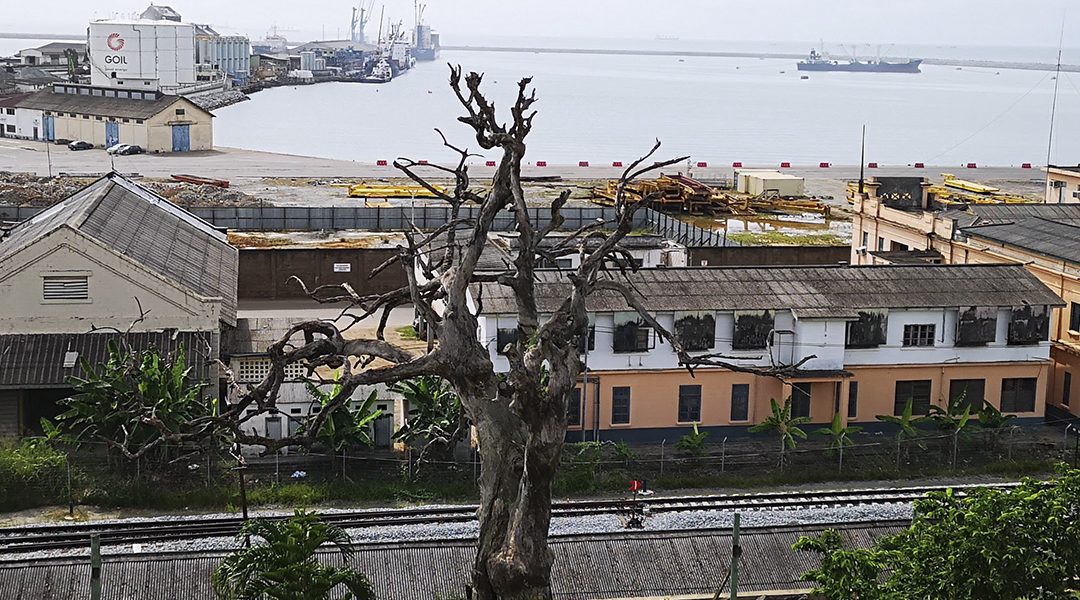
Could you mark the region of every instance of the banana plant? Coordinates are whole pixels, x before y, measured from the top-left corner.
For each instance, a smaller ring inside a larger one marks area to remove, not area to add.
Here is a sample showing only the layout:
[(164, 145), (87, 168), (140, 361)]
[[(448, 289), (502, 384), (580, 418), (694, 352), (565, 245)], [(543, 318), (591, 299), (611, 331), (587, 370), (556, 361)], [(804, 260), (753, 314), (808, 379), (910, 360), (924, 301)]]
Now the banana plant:
[(829, 427), (824, 427), (813, 431), (813, 434), (829, 436), (829, 449), (838, 449), (853, 446), (854, 442), (849, 438), (855, 434), (861, 432), (863, 428), (858, 426), (842, 426), (840, 413), (836, 413)]
[[(347, 402), (339, 406), (326, 416), (320, 428), (314, 435), (316, 443), (335, 452), (342, 452), (353, 446), (372, 446), (374, 442), (371, 433), (371, 424), (384, 413), (381, 409), (371, 410), (379, 395), (373, 390), (356, 408), (351, 408)], [(323, 391), (320, 387), (308, 382), (306, 387), (316, 403), (320, 403), (323, 411), (330, 410), (330, 404), (341, 391), (341, 385), (336, 383), (327, 391)], [(303, 427), (307, 427), (314, 421), (314, 417), (310, 417)]]
[(791, 416), (792, 406), (792, 400), (790, 395), (781, 407), (775, 399), (770, 399), (771, 413), (767, 418), (760, 423), (749, 428), (749, 432), (774, 432), (779, 438), (780, 445), (779, 460), (779, 467), (783, 468), (785, 461), (785, 454), (787, 449), (794, 449), (797, 444), (797, 439), (807, 439), (807, 434), (800, 426), (810, 422), (809, 417), (795, 417)]
[(970, 404), (966, 400), (966, 389), (957, 396), (949, 400), (945, 408), (934, 405), (930, 406), (927, 415), (916, 420), (916, 422), (926, 421), (934, 423), (940, 431), (950, 434), (956, 434), (963, 430), (972, 417)]

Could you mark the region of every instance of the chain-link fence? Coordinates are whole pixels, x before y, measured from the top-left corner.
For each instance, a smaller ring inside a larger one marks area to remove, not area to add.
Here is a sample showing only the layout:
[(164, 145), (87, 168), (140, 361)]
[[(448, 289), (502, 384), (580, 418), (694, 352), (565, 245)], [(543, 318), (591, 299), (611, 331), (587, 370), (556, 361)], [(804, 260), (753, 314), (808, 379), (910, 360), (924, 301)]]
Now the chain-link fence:
[[(151, 457), (128, 459), (109, 451), (105, 445), (88, 444), (75, 451), (25, 443), (17, 447), (0, 448), (0, 510), (49, 505), (90, 505), (168, 508), (234, 508), (240, 505), (239, 476), (243, 471), (249, 504), (300, 504), (327, 501), (474, 499), (481, 465), (475, 452), (459, 452), (456, 458), (418, 460), (419, 452), (358, 449), (333, 454), (293, 452), (245, 458), (242, 464), (231, 453), (194, 448), (167, 448)], [(828, 436), (814, 434), (781, 452), (780, 437), (768, 434), (712, 439), (696, 446), (671, 442), (635, 446), (611, 442), (568, 443), (554, 490), (559, 495), (617, 492), (631, 479), (647, 480), (652, 490), (809, 481), (909, 478), (923, 475), (1036, 472), (1059, 460), (1080, 467), (1080, 429), (1044, 426), (987, 430), (972, 427), (957, 433), (922, 432), (914, 436), (858, 433), (841, 445)]]

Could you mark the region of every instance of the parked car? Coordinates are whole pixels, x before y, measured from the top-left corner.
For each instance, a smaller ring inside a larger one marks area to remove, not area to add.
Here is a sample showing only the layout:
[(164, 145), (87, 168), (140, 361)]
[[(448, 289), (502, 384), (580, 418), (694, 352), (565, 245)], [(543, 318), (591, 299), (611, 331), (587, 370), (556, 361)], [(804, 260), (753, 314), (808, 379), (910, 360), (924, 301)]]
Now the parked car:
[(113, 145), (106, 148), (107, 154), (119, 154), (121, 150), (129, 145), (118, 143)]
[(74, 151), (79, 151), (93, 149), (94, 145), (89, 142), (81, 140), (77, 140), (79, 141), (74, 141), (68, 144), (69, 150)]
[(73, 140), (68, 139), (64, 138), (58, 138), (54, 140), (54, 144), (59, 145), (66, 145), (72, 143)]
[(140, 146), (136, 145), (126, 145), (115, 153), (121, 155), (130, 155), (141, 154), (145, 153), (145, 149)]

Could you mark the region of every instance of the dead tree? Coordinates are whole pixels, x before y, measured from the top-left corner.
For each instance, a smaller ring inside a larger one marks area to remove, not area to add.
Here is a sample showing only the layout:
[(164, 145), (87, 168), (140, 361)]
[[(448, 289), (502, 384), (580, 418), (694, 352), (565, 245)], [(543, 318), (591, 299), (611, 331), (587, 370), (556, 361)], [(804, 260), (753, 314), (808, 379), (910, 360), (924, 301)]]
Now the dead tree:
[[(585, 299), (598, 290), (617, 293), (672, 346), (687, 369), (710, 366), (769, 375), (793, 368), (759, 369), (732, 364), (722, 355), (690, 355), (675, 336), (657, 323), (627, 276), (636, 266), (620, 243), (634, 229), (635, 213), (655, 199), (650, 197), (628, 201), (625, 187), (639, 176), (685, 161), (686, 157), (652, 163), (660, 143), (624, 170), (619, 183), (613, 218), (586, 225), (548, 246), (542, 242), (564, 226), (563, 208), (571, 195), (568, 190), (549, 203), (549, 222), (541, 227), (531, 221), (521, 175), (527, 140), (534, 123), (536, 97), (529, 78), (521, 79), (508, 123), (501, 122), (493, 103), (481, 91), (482, 75), (451, 67), (449, 84), (465, 113), (458, 121), (470, 127), (480, 148), (502, 153), (490, 184), (484, 192), (473, 186), (467, 164), (471, 154), (440, 135), (445, 146), (459, 156), (455, 166), (428, 165), (402, 158), (394, 166), (449, 205), (450, 220), (433, 232), (410, 231), (395, 258), (375, 270), (402, 267), (408, 278), (408, 286), (382, 295), (359, 296), (350, 286), (324, 286), (307, 292), (320, 302), (350, 302), (343, 315), (354, 322), (380, 315), (376, 339), (346, 340), (335, 325), (317, 320), (297, 324), (269, 349), (272, 365), (266, 380), (244, 392), (219, 418), (242, 443), (264, 445), (268, 452), (285, 445), (309, 445), (328, 414), (348, 401), (357, 386), (400, 381), (421, 375), (438, 375), (452, 384), (476, 433), (481, 461), (479, 522), (480, 534), (472, 579), (475, 599), (550, 599), (551, 554), (546, 543), (551, 514), (551, 490), (565, 436), (567, 403), (581, 372), (580, 358), (589, 328)], [(242, 432), (248, 409), (257, 414), (272, 408), (290, 363), (304, 363), (312, 375), (325, 368), (337, 369), (338, 392), (302, 433), (282, 441)], [(516, 301), (517, 339), (506, 351), (511, 368), (504, 374), (496, 374), (488, 349), (476, 334), (483, 298), (470, 295), (475, 283), (496, 283), (512, 289)], [(581, 266), (567, 274), (568, 295), (553, 311), (541, 313), (537, 300), (536, 271), (546, 258), (568, 251), (580, 253)], [(392, 308), (411, 305), (429, 329), (427, 352), (415, 356), (385, 341), (383, 332)], [(477, 265), (497, 216), (511, 211), (520, 243), (502, 273), (477, 272)], [(454, 181), (452, 189), (434, 186), (420, 170)]]

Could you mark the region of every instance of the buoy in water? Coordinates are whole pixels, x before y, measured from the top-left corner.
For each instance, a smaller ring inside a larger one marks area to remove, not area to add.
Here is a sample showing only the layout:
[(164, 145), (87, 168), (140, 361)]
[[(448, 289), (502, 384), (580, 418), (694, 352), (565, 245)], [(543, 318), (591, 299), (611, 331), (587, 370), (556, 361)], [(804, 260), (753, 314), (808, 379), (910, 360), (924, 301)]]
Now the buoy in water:
[(809, 79), (809, 76), (807, 75), (802, 75), (801, 74), (800, 79), (805, 80)]

